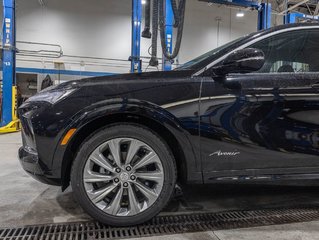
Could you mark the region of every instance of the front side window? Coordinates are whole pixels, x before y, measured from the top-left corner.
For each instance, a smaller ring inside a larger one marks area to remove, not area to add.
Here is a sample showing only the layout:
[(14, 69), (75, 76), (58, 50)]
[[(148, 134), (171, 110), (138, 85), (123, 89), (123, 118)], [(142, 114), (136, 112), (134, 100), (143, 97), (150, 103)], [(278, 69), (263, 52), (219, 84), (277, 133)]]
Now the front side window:
[(234, 47), (242, 42), (244, 42), (250, 37), (255, 35), (255, 33), (253, 33), (237, 39), (225, 44), (206, 53), (188, 62), (187, 62), (180, 66), (175, 69), (176, 70), (194, 70), (199, 69), (204, 67), (212, 61), (219, 58), (219, 57), (228, 52), (225, 50), (227, 50)]
[(284, 72), (308, 72), (311, 70), (309, 70), (310, 68), (308, 63), (293, 62), (281, 61), (276, 61), (272, 66), (270, 70), (271, 73)]
[(264, 73), (285, 73), (308, 72), (319, 72), (319, 30), (295, 30), (289, 32), (278, 34), (265, 39), (251, 45), (250, 48), (256, 48), (260, 49), (264, 52), (266, 60), (264, 66), (257, 72)]

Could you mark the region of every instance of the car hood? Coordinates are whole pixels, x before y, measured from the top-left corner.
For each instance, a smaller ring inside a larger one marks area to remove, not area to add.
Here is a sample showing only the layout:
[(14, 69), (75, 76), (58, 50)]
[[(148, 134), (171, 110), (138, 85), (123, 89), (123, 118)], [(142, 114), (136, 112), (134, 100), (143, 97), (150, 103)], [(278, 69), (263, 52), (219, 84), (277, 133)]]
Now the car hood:
[(163, 81), (167, 80), (168, 81), (178, 78), (184, 78), (191, 77), (193, 71), (189, 70), (183, 71), (161, 71), (151, 72), (135, 73), (121, 74), (117, 74), (106, 76), (95, 77), (78, 80), (70, 81), (62, 83), (54, 87), (55, 90), (59, 89), (70, 88), (79, 88), (87, 86), (101, 85), (118, 84), (133, 83), (137, 84), (141, 81), (145, 82)]
[(199, 94), (200, 80), (191, 78), (192, 71), (174, 71), (170, 72), (154, 72), (131, 74), (123, 74), (101, 77), (91, 78), (63, 83), (50, 91), (59, 91), (58, 88), (62, 91), (72, 88), (76, 88), (77, 90), (54, 105), (57, 112), (67, 110), (70, 114), (74, 114), (77, 112), (90, 106), (95, 106), (97, 103), (102, 105), (107, 103), (111, 100), (117, 99), (117, 101), (131, 101), (148, 102), (160, 106), (162, 106), (176, 102), (199, 98), (198, 97)]

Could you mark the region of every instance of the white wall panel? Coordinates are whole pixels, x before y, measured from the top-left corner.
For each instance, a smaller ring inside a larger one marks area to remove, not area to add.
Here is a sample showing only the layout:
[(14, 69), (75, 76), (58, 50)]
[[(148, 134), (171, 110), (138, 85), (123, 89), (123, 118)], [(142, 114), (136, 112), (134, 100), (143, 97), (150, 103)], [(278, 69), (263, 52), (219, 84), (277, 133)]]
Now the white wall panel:
[[(127, 60), (130, 55), (131, 33), (131, 0), (43, 0), (46, 6), (41, 6), (37, 0), (17, 0), (17, 40), (60, 44), (63, 48), (64, 54), (86, 56), (123, 59)], [(210, 6), (206, 3), (195, 0), (188, 0), (184, 34), (179, 60), (182, 63), (216, 47), (231, 40), (256, 30), (257, 22), (257, 13), (248, 11), (243, 19), (236, 18), (237, 9), (232, 9), (216, 5)], [(112, 63), (107, 61), (76, 58), (65, 58), (58, 60), (44, 58), (34, 64), (30, 57), (30, 62), (18, 61), (18, 67), (27, 67), (50, 68), (54, 67), (54, 61), (65, 62), (63, 68), (67, 70), (78, 70), (112, 72), (129, 72), (128, 63)], [(142, 39), (142, 55), (148, 56), (148, 49), (150, 45), (150, 40)], [(218, 23), (215, 18), (221, 19), (218, 36)], [(115, 67), (109, 65), (120, 65)]]

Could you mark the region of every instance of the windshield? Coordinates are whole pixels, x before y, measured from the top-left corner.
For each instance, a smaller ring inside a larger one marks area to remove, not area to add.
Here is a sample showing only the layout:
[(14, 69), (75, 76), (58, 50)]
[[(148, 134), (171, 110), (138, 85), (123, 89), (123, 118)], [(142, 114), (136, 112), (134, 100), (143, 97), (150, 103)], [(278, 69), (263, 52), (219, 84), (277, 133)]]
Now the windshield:
[(182, 65), (176, 68), (175, 70), (196, 70), (200, 64), (201, 65), (207, 64), (212, 61), (210, 60), (216, 56), (217, 58), (219, 55), (220, 52), (221, 54), (225, 50), (233, 45), (238, 45), (235, 43), (238, 43), (245, 39), (249, 37), (251, 35), (248, 35), (232, 41), (215, 49), (204, 54)]

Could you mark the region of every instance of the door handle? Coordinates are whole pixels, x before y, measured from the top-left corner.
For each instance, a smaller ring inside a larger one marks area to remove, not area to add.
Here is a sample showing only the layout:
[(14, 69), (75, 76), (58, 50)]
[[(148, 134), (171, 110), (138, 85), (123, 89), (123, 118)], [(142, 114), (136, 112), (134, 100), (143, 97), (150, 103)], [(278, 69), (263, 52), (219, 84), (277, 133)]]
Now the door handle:
[(314, 83), (316, 84), (311, 85), (312, 88), (319, 88), (319, 83)]

